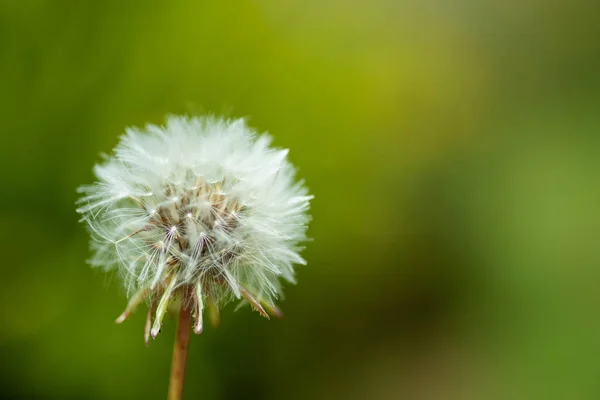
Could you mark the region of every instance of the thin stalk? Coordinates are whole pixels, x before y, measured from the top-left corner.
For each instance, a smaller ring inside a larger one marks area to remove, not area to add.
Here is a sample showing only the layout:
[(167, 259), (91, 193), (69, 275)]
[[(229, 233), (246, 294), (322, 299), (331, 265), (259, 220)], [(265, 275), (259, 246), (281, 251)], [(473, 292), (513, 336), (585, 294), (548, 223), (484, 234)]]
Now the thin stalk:
[(168, 400), (180, 400), (182, 399), (185, 370), (188, 346), (191, 328), (191, 307), (185, 307), (185, 303), (183, 300), (180, 310), (172, 361), (171, 372), (168, 396)]

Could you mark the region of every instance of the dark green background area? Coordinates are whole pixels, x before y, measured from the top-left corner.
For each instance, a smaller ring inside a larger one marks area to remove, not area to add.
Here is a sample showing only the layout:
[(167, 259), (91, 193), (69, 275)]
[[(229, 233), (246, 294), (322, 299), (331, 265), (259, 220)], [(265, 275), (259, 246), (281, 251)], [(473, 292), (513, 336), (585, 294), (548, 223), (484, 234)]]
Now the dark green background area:
[(185, 393), (186, 399), (600, 399), (600, 73), (600, 7), (597, 1), (420, 1), (416, 0), (330, 1), (40, 1), (0, 0), (0, 231), (2, 247), (0, 302), (0, 393), (7, 398), (165, 399), (176, 321), (168, 320), (160, 336), (147, 349), (142, 340), (144, 309), (121, 326), (113, 323), (127, 302), (117, 277), (88, 267), (87, 235), (75, 212), (76, 186), (93, 181), (92, 167), (101, 152), (109, 153), (126, 126), (163, 122), (166, 113), (215, 113), (248, 118), (250, 125), (274, 135), (276, 145), (290, 149), (290, 158), (313, 192), (311, 238), (303, 254), (309, 265), (297, 268), (298, 285), (285, 285), (284, 319), (267, 321), (247, 307), (235, 312), (232, 304), (223, 313), (222, 326), (192, 337)]

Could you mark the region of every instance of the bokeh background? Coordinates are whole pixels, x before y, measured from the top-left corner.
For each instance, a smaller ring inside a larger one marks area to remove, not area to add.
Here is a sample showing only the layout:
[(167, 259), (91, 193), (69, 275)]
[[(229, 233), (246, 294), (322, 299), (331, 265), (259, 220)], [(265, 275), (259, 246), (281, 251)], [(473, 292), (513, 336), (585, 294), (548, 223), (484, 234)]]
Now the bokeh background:
[(191, 339), (185, 399), (600, 399), (600, 250), (600, 2), (564, 0), (421, 1), (417, 0), (325, 1), (44, 1), (0, 0), (0, 178), (1, 186), (0, 391), (5, 398), (161, 399), (166, 396), (175, 321), (168, 321), (161, 335), (146, 349), (142, 336), (145, 311), (118, 327), (112, 322), (127, 302), (117, 278), (87, 267), (88, 237), (75, 212), (76, 186), (93, 181), (92, 167), (101, 152), (110, 152), (126, 126), (161, 123), (166, 113), (213, 113), (249, 118), (250, 125), (274, 135), (276, 145), (291, 149), (290, 157), (315, 195), (306, 266), (298, 268), (298, 285), (287, 285), (283, 320), (266, 321), (246, 307), (234, 313), (232, 304), (224, 313), (221, 326)]

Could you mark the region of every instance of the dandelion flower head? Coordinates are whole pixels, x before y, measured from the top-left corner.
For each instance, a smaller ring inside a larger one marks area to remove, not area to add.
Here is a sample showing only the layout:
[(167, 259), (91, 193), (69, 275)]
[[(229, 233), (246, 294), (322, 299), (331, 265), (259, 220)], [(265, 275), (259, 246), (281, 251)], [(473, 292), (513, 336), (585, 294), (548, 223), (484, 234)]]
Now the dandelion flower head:
[(152, 337), (158, 334), (163, 316), (170, 302), (178, 296), (193, 306), (196, 319), (194, 330), (202, 331), (202, 311), (207, 304), (217, 310), (227, 302), (238, 299), (249, 303), (262, 314), (280, 313), (274, 303), (281, 293), (281, 279), (294, 282), (294, 264), (306, 263), (299, 254), (306, 237), (310, 196), (303, 182), (295, 180), (295, 168), (287, 161), (287, 150), (270, 147), (271, 139), (267, 134), (259, 134), (249, 127), (243, 119), (229, 120), (216, 117), (189, 117), (169, 116), (164, 126), (148, 125), (144, 129), (128, 128), (112, 154), (94, 168), (97, 181), (78, 190), (83, 193), (78, 210), (91, 233), (92, 265), (119, 272), (130, 295), (130, 303), (118, 322), (123, 321), (143, 300), (150, 303), (149, 321)]

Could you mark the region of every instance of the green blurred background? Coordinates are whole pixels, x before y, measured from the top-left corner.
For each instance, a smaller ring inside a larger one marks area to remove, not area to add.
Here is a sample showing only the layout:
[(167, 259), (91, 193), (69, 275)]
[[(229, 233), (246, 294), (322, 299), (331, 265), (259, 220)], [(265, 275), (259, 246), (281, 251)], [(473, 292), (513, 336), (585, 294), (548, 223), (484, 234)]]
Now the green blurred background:
[(539, 0), (449, 1), (389, 0), (353, 1), (48, 1), (0, 0), (1, 232), (3, 253), (0, 298), (0, 390), (5, 398), (163, 399), (166, 395), (175, 322), (170, 320), (148, 350), (142, 340), (144, 311), (119, 327), (112, 322), (127, 302), (117, 278), (86, 266), (88, 237), (75, 212), (76, 186), (93, 181), (92, 167), (101, 152), (110, 152), (126, 126), (163, 122), (165, 113), (212, 113), (248, 117), (251, 126), (274, 134), (276, 145), (286, 147), (315, 196), (306, 267), (298, 268), (298, 286), (287, 285), (283, 320), (266, 321), (246, 307), (234, 313), (232, 304), (224, 313), (222, 325), (192, 338), (185, 392), (186, 399), (600, 399), (600, 254), (598, 242), (600, 223), (600, 5), (597, 1)]

